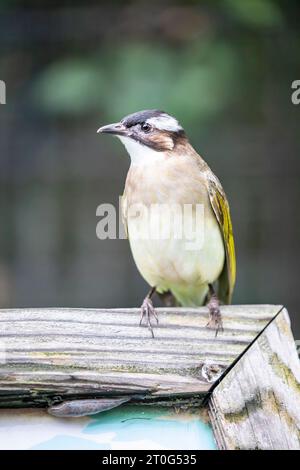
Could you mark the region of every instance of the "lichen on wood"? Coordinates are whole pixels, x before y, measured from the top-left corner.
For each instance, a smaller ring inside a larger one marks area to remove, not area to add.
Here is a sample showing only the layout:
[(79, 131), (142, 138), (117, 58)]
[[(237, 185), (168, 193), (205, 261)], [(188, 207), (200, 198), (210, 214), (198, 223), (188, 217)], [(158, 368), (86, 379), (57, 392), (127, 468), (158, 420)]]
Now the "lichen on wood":
[(300, 364), (290, 327), (290, 323), (287, 311), (283, 309), (261, 334), (212, 392), (209, 405), (212, 421), (217, 439), (220, 448), (231, 449), (300, 449)]

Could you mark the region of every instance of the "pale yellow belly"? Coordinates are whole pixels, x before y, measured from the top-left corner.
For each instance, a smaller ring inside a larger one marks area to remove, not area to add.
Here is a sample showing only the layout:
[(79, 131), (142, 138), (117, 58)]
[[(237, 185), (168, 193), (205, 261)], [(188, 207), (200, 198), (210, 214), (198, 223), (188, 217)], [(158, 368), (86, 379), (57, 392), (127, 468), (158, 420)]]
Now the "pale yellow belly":
[[(165, 232), (159, 230), (157, 226), (164, 227), (166, 219), (160, 212), (154, 220), (148, 216), (136, 218), (128, 218), (128, 232), (132, 253), (136, 264), (142, 276), (152, 286), (156, 286), (160, 291), (171, 290), (181, 301), (180, 296), (189, 297), (195, 297), (194, 292), (199, 292), (200, 302), (207, 290), (207, 285), (217, 280), (223, 268), (225, 255), (223, 241), (218, 224), (211, 209), (205, 207), (204, 218), (196, 219), (194, 214), (185, 217), (192, 217), (191, 223), (194, 230), (187, 233), (183, 230), (179, 231), (177, 226), (170, 224)], [(191, 301), (190, 305), (197, 303)], [(201, 295), (201, 287), (203, 292)]]

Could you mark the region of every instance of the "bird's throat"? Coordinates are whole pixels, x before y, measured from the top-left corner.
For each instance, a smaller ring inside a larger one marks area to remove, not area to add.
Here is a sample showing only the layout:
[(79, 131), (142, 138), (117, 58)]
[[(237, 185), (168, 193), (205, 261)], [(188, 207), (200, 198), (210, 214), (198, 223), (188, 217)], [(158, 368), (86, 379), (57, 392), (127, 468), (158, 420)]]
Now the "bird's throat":
[(155, 150), (150, 147), (146, 146), (135, 140), (128, 137), (118, 136), (121, 141), (124, 145), (127, 151), (130, 156), (132, 165), (143, 166), (155, 165), (160, 161), (164, 161), (167, 157), (165, 152)]

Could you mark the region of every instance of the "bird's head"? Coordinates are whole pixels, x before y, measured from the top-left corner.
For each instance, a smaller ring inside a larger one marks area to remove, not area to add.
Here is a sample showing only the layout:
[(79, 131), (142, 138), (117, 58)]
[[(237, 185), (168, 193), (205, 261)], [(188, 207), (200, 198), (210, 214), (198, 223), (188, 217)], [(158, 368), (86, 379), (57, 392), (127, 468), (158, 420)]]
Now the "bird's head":
[(175, 118), (162, 111), (156, 110), (145, 110), (128, 115), (123, 118), (120, 122), (104, 126), (97, 130), (100, 133), (105, 133), (112, 134), (120, 138), (130, 155), (131, 159), (134, 164), (149, 164), (157, 159), (162, 158), (162, 154), (169, 153), (174, 150), (177, 144), (185, 139), (185, 134), (183, 129)]

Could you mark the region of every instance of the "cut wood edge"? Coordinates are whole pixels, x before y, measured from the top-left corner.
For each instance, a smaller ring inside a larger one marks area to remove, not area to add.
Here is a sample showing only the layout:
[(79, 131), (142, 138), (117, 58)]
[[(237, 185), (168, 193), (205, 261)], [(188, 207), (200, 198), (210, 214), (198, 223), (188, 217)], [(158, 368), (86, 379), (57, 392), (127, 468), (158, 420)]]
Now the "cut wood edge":
[(210, 394), (209, 405), (209, 412), (213, 429), (219, 449), (300, 449), (300, 364), (290, 325), (290, 320), (286, 309), (282, 309), (250, 346), (240, 357), (235, 364), (213, 388)]

